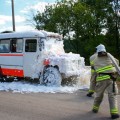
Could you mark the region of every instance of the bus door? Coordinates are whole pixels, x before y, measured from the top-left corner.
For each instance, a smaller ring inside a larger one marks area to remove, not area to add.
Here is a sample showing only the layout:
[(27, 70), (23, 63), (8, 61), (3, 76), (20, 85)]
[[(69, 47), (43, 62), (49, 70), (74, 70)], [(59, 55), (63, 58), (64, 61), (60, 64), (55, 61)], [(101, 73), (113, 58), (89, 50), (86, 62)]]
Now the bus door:
[(6, 76), (12, 76), (23, 77), (23, 52), (22, 54), (23, 50), (23, 39), (20, 39), (12, 38), (10, 39), (6, 39), (0, 40), (0, 62), (2, 74)]
[(38, 38), (25, 38), (25, 42), (24, 57), (24, 71), (25, 77), (33, 77), (35, 64), (36, 62), (37, 56), (38, 54), (37, 50), (38, 52), (37, 48), (38, 49), (37, 45), (38, 47), (37, 42), (38, 44), (37, 39)]

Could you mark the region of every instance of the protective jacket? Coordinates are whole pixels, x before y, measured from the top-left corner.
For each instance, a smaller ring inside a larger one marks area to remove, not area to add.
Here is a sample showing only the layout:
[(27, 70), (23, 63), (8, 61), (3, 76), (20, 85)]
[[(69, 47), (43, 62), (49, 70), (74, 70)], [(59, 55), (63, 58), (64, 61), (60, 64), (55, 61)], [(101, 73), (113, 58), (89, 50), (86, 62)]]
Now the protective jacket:
[(91, 70), (91, 74), (94, 74), (95, 71), (94, 66), (94, 61), (96, 57), (97, 53), (96, 53), (91, 56), (90, 57), (90, 62)]
[[(92, 64), (93, 64), (94, 67), (97, 74), (97, 76), (96, 81), (100, 81), (110, 79), (111, 76), (109, 75), (112, 73), (116, 73), (117, 72), (115, 67), (111, 60), (108, 56), (100, 57), (98, 57), (97, 53), (95, 57), (95, 58)], [(117, 58), (116, 61), (118, 62)]]

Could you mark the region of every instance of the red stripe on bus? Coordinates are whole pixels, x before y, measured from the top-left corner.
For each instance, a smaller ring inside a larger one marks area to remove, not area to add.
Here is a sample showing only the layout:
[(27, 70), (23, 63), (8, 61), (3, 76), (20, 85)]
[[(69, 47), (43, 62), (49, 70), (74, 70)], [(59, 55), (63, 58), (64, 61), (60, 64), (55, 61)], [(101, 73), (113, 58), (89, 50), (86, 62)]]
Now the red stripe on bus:
[(23, 56), (23, 54), (0, 54), (0, 56)]
[(1, 68), (1, 74), (3, 75), (10, 76), (23, 77), (24, 77), (24, 73), (23, 70), (17, 69), (13, 69), (5, 68)]

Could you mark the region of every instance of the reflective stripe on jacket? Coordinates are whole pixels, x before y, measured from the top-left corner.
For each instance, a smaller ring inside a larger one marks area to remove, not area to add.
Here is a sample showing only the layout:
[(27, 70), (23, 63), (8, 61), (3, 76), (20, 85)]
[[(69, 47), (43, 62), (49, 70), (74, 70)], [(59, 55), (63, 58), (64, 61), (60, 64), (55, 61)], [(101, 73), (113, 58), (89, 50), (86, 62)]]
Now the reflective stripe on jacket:
[(114, 68), (112, 65), (110, 65), (96, 69), (96, 72), (99, 73), (111, 70)]
[[(96, 71), (98, 74), (104, 72), (112, 70), (114, 67), (111, 65), (107, 65), (109, 66), (106, 66), (96, 69)], [(96, 79), (96, 81), (102, 81), (108, 79), (110, 79), (110, 75), (104, 75), (100, 76), (98, 75)]]
[(97, 76), (96, 81), (99, 82), (97, 81), (101, 81), (105, 80), (110, 79), (110, 75), (103, 75), (101, 76)]
[[(107, 65), (109, 66), (106, 66), (96, 69), (96, 71), (98, 74), (104, 72), (111, 70), (114, 68), (112, 65)], [(100, 81), (108, 79), (110, 79), (110, 75), (104, 75), (100, 76), (98, 75), (96, 79), (96, 81)]]
[[(111, 78), (112, 77), (108, 74), (111, 73), (116, 72), (116, 70), (113, 64), (112, 63), (111, 59), (107, 56), (103, 57), (98, 57), (97, 53), (96, 56), (93, 57), (96, 58), (91, 61), (92, 67), (93, 65), (97, 74), (96, 82), (97, 81), (101, 81), (106, 80)], [(105, 74), (99, 74), (101, 73), (107, 73)]]

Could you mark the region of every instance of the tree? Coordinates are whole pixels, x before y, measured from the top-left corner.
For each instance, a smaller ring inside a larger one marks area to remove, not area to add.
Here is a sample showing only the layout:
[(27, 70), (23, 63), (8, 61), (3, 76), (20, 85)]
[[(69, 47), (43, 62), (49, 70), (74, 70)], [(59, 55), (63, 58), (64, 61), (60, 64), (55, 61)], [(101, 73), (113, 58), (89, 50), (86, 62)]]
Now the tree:
[(113, 48), (112, 50), (111, 47), (109, 47), (109, 49), (116, 57), (120, 59), (120, 44), (119, 40), (120, 42), (120, 36), (119, 38), (120, 34), (120, 25), (119, 20), (120, 22), (120, 15), (119, 17), (118, 13), (120, 10), (120, 1), (118, 0), (113, 0), (111, 6), (112, 4), (112, 9), (111, 7), (110, 13), (113, 13), (111, 14), (107, 17), (107, 30), (106, 39), (110, 41), (107, 43), (109, 46), (111, 46), (112, 44)]
[[(36, 28), (40, 30), (41, 29), (47, 30), (50, 31), (57, 32), (63, 35), (65, 47), (66, 52), (72, 51), (70, 52), (78, 53), (86, 59), (87, 63), (88, 63), (89, 56), (95, 51), (95, 47), (99, 44), (101, 43), (105, 45), (109, 51), (116, 51), (114, 46), (118, 44), (117, 43), (114, 38), (115, 34), (115, 29), (113, 29), (115, 25), (114, 13), (113, 4), (111, 4), (111, 0), (80, 0), (76, 1), (72, 0), (62, 0), (59, 2), (58, 0), (55, 5), (51, 6), (51, 5), (46, 6), (45, 10), (42, 14), (38, 12), (33, 18), (33, 19), (36, 23)], [(102, 34), (103, 29), (107, 29), (107, 34)], [(71, 37), (70, 33), (72, 32), (75, 34)], [(111, 45), (114, 47), (109, 47), (109, 45)]]

